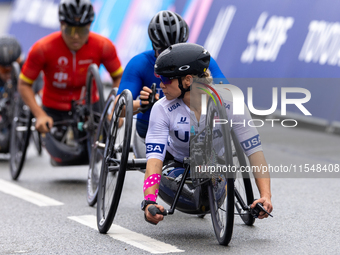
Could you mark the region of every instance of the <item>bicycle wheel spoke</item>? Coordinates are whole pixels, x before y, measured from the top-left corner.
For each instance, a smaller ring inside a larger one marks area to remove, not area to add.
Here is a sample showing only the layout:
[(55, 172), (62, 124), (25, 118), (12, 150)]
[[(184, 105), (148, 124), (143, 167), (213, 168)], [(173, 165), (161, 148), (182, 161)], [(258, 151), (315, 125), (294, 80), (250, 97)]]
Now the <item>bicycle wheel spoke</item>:
[[(131, 136), (132, 118), (132, 96), (130, 91), (126, 90), (121, 93), (114, 110), (111, 123), (108, 123), (108, 119), (106, 115), (102, 118), (103, 122), (103, 133), (107, 134), (107, 137), (103, 137), (103, 142), (105, 141), (104, 155), (102, 161), (104, 164), (101, 169), (97, 211), (97, 223), (100, 233), (106, 233), (110, 227), (115, 216), (120, 198), (126, 171)], [(125, 106), (125, 118), (122, 123), (120, 120), (124, 104)], [(111, 109), (106, 107), (106, 111), (111, 115)], [(109, 103), (105, 106), (108, 107)]]
[(235, 198), (235, 211), (241, 218), (244, 223), (249, 226), (254, 224), (255, 219), (251, 215), (249, 211), (245, 210), (242, 206), (248, 206), (252, 203), (254, 199), (251, 182), (250, 180), (250, 176), (248, 172), (240, 172), (241, 166), (244, 170), (248, 165), (242, 149), (233, 131), (231, 135), (232, 137), (232, 141), (233, 157), (234, 165), (238, 170), (235, 179), (234, 183), (235, 189), (238, 194)]

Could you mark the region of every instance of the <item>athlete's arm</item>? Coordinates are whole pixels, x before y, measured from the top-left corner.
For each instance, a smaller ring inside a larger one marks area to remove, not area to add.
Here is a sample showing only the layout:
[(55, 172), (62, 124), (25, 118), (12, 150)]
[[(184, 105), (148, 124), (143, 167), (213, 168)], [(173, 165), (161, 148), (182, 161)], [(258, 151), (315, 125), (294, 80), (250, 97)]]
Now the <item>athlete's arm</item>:
[[(144, 68), (143, 70), (144, 65), (148, 65), (147, 59), (143, 55), (139, 54), (131, 59), (127, 65), (122, 76), (122, 77), (117, 94), (119, 95), (123, 90), (127, 89), (131, 91), (134, 100), (133, 103), (133, 110), (135, 114), (138, 113), (138, 108), (140, 108), (141, 104), (141, 100), (137, 99), (143, 89), (143, 78), (146, 74), (143, 72)], [(150, 89), (147, 89), (145, 95), (148, 96), (148, 93), (152, 93)], [(116, 100), (117, 102), (117, 97)]]
[(219, 84), (221, 81), (224, 84), (229, 84), (229, 81), (227, 80), (222, 72), (219, 67), (216, 61), (211, 57), (210, 60), (209, 69), (213, 78), (214, 78), (214, 82), (215, 84)]
[[(261, 142), (257, 129), (249, 124), (251, 119), (252, 119), (249, 111), (246, 105), (244, 105), (245, 109), (244, 115), (233, 115), (233, 105), (234, 104), (230, 103), (230, 109), (227, 115), (231, 116), (233, 123), (232, 127), (244, 152), (248, 157), (250, 164), (256, 171), (253, 172), (258, 189), (260, 193), (260, 199), (254, 201), (251, 206), (253, 209), (258, 202), (262, 203), (265, 209), (270, 213), (273, 209), (271, 201), (270, 176), (268, 172), (264, 172), (265, 169), (269, 169), (263, 153)], [(268, 214), (261, 212), (258, 219), (262, 219), (268, 217)]]
[(49, 129), (46, 125), (47, 122), (50, 128), (51, 127), (53, 126), (53, 119), (47, 115), (45, 111), (38, 105), (35, 99), (35, 94), (32, 88), (32, 85), (25, 81), (21, 79), (19, 79), (18, 86), (18, 90), (20, 94), (20, 95), (24, 102), (30, 109), (32, 113), (36, 118), (36, 128), (39, 132), (44, 133), (49, 132)]
[(104, 43), (103, 41), (102, 57), (101, 61), (109, 73), (113, 81), (113, 86), (114, 88), (118, 88), (123, 74), (123, 68), (122, 68), (120, 60), (117, 54), (116, 49), (112, 42), (107, 38), (103, 38)]
[[(257, 203), (262, 203), (264, 207), (269, 213), (272, 212), (273, 208), (271, 200), (271, 199), (270, 177), (269, 172), (264, 172), (264, 169), (268, 169), (268, 166), (263, 153), (262, 151), (257, 151), (249, 156), (250, 165), (254, 167), (254, 166), (257, 167), (257, 171), (253, 171), (254, 177), (255, 177), (255, 181), (259, 191), (260, 195), (260, 199), (255, 200), (250, 207), (254, 208)], [(260, 219), (267, 218), (269, 215), (261, 211), (258, 218)]]
[[(163, 163), (165, 157), (166, 151), (166, 146), (167, 140), (169, 133), (169, 120), (162, 107), (159, 102), (154, 105), (151, 111), (150, 119), (150, 123), (146, 138), (146, 151), (147, 165), (145, 175), (145, 180), (154, 174), (158, 174), (161, 175)], [(163, 216), (161, 215), (152, 216), (147, 209), (149, 208), (147, 206), (145, 210), (145, 215), (148, 220), (157, 224), (159, 221), (163, 220)], [(157, 194), (155, 189), (159, 189), (159, 184), (155, 184), (144, 191), (144, 197), (151, 194)], [(162, 211), (165, 209), (161, 206), (157, 205), (158, 208)]]
[[(158, 174), (161, 175), (162, 171), (163, 162), (159, 159), (155, 158), (150, 158), (149, 160), (148, 158), (146, 169), (144, 182), (147, 177), (148, 177), (154, 174)], [(147, 205), (145, 209), (145, 214), (148, 221), (158, 224), (158, 222), (163, 220), (164, 215), (157, 214), (154, 216), (148, 211), (148, 207), (151, 205)], [(159, 188), (159, 184), (157, 184), (149, 188), (144, 191), (144, 197), (150, 194), (155, 194), (157, 188), (158, 190)], [(160, 205), (154, 205), (157, 207), (162, 211), (164, 211), (164, 207)]]
[(111, 74), (111, 77), (113, 81), (113, 88), (118, 88), (122, 77), (122, 74), (121, 74), (117, 76), (112, 76)]
[[(39, 132), (44, 133), (49, 132), (49, 128), (53, 127), (53, 119), (47, 115), (45, 111), (38, 105), (35, 99), (35, 94), (32, 88), (33, 83), (37, 78), (43, 68), (44, 62), (44, 56), (39, 43), (35, 43), (29, 53), (26, 61), (23, 66), (22, 70), (19, 77), (18, 86), (18, 90), (20, 95), (24, 102), (30, 109), (32, 113), (36, 118), (36, 128)], [(49, 127), (45, 124), (48, 123)]]
[[(138, 109), (142, 106), (140, 105), (145, 105), (149, 104), (148, 99), (152, 91), (151, 89), (145, 86), (144, 86), (142, 91), (140, 93), (140, 98), (136, 100), (133, 100), (133, 113), (135, 114), (139, 113)], [(119, 94), (115, 99), (114, 106), (115, 106), (119, 98)], [(155, 96), (156, 102), (159, 98), (159, 94), (156, 94)], [(125, 115), (125, 114), (123, 111), (121, 116), (124, 117)], [(114, 110), (114, 107), (113, 108)]]

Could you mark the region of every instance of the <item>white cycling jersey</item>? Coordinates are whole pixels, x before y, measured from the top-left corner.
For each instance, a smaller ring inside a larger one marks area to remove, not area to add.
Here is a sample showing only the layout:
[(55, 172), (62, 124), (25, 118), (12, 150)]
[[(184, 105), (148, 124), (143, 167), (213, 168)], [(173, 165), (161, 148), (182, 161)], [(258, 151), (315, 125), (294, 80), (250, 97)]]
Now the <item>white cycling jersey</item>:
[[(198, 123), (195, 115), (183, 101), (182, 99), (178, 99), (168, 100), (164, 97), (156, 102), (152, 108), (150, 117), (148, 130), (146, 138), (146, 159), (155, 158), (163, 161), (167, 150), (177, 161), (182, 162), (185, 157), (189, 157), (189, 152), (190, 134), (197, 134), (205, 128), (205, 120), (206, 116), (202, 115)], [(261, 141), (258, 132), (256, 128), (249, 126), (248, 122), (251, 118), (250, 113), (245, 105), (245, 115), (233, 115), (233, 107), (231, 93), (227, 99), (224, 94), (223, 101), (227, 112), (228, 120), (233, 123), (232, 127), (246, 155), (248, 156), (258, 151), (262, 151)]]

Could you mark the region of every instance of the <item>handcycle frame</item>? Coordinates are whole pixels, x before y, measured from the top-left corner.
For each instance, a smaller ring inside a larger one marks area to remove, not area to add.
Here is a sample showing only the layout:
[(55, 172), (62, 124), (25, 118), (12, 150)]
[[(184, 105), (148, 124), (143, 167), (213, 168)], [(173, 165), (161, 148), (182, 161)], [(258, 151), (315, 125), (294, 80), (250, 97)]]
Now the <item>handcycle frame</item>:
[[(12, 111), (10, 138), (10, 145), (9, 152), (11, 156), (10, 159), (10, 170), (12, 179), (15, 180), (19, 177), (20, 172), (23, 166), (27, 148), (29, 143), (29, 139), (31, 134), (39, 156), (41, 153), (41, 144), (40, 135), (32, 126), (35, 120), (28, 109), (23, 103), (21, 99), (17, 90), (17, 85), (19, 77), (20, 71), (20, 65), (16, 62), (12, 62), (11, 93), (11, 105)], [(17, 131), (21, 133), (21, 137), (16, 136)], [(18, 127), (18, 123), (22, 123), (22, 126)], [(35, 87), (38, 85), (34, 82), (33, 86)], [(19, 152), (19, 155), (16, 153)]]
[[(16, 77), (17, 69), (20, 68), (19, 65), (16, 61), (15, 64), (13, 62), (12, 66), (11, 75), (11, 79), (5, 82), (4, 87), (4, 91), (0, 99), (0, 112), (1, 120), (0, 129), (4, 128), (8, 129), (9, 133), (8, 134), (10, 135), (11, 124), (13, 117), (15, 104), (14, 99), (16, 91), (17, 75)], [(9, 151), (9, 146), (10, 140), (8, 136), (7, 134), (7, 137), (3, 137), (3, 138), (7, 144), (6, 146), (5, 143), (1, 142), (0, 152), (3, 153), (8, 153)]]
[[(100, 233), (106, 233), (110, 228), (116, 213), (120, 198), (126, 171), (142, 170), (146, 168), (146, 159), (128, 159), (128, 154), (130, 150), (130, 146), (132, 115), (132, 96), (130, 91), (125, 90), (121, 93), (114, 109), (114, 113), (110, 122), (110, 127), (106, 132), (106, 142), (96, 140), (94, 143), (97, 149), (104, 150), (99, 180), (99, 187), (97, 203), (97, 225)], [(241, 183), (244, 187), (245, 197), (242, 196), (234, 184), (234, 177), (226, 178), (222, 184), (223, 189), (228, 189), (220, 199), (226, 201), (226, 210), (222, 210), (220, 201), (217, 201), (215, 186), (221, 187), (217, 180), (213, 185), (211, 180), (200, 180), (197, 186), (207, 186), (208, 190), (209, 204), (210, 208), (205, 213), (212, 213), (212, 217), (215, 234), (220, 244), (224, 245), (228, 245), (232, 235), (234, 216), (234, 205), (235, 205), (239, 215), (246, 225), (253, 225), (255, 220), (251, 213), (250, 205), (254, 200), (251, 184), (249, 177), (249, 173), (242, 173), (242, 178)], [(161, 214), (173, 214), (175, 210), (188, 176), (190, 168), (189, 165), (191, 158), (186, 158), (184, 163), (186, 167), (169, 210)], [(235, 152), (231, 155), (231, 144), (228, 145), (229, 150), (229, 164), (233, 164), (233, 157), (237, 157), (240, 165), (247, 165), (242, 149), (232, 130), (231, 135), (228, 130), (225, 140), (230, 143), (230, 139), (234, 140)], [(118, 135), (117, 133), (120, 128), (123, 130), (124, 138), (122, 144), (116, 145)], [(220, 208), (226, 216), (226, 220), (222, 224), (219, 214)], [(101, 126), (103, 121), (107, 122), (106, 115), (108, 110), (104, 110), (99, 126)], [(118, 119), (125, 116), (124, 128), (118, 126)], [(218, 112), (225, 112), (222, 108), (218, 108)], [(121, 158), (117, 157), (117, 153), (122, 153)], [(161, 213), (154, 210), (153, 213)], [(109, 109), (107, 105), (104, 109)], [(222, 116), (226, 118), (226, 113)], [(212, 113), (211, 118), (214, 117)], [(234, 195), (236, 199), (234, 202)]]
[[(91, 142), (93, 131), (96, 127), (95, 119), (95, 115), (100, 116), (104, 104), (103, 93), (103, 87), (100, 78), (98, 68), (96, 64), (91, 64), (88, 68), (86, 80), (86, 93), (85, 97), (72, 103), (72, 118), (64, 121), (56, 121), (54, 126), (70, 125), (76, 128), (74, 133), (77, 138), (78, 133), (77, 130), (84, 129), (87, 134), (85, 138), (89, 141), (87, 147)], [(13, 119), (11, 139), (11, 161), (10, 168), (12, 179), (17, 180), (20, 174), (24, 164), (28, 143), (28, 139), (30, 135), (31, 131), (35, 131), (35, 127), (31, 126), (32, 120), (32, 115), (27, 106), (23, 102), (17, 91), (15, 99), (17, 103), (15, 111), (16, 116)], [(99, 96), (98, 111), (97, 115), (92, 108), (93, 80), (95, 81)], [(18, 81), (20, 70), (20, 66), (14, 66), (15, 77)], [(25, 137), (23, 142), (18, 149), (17, 143), (20, 142), (20, 137)], [(79, 123), (79, 119), (87, 121), (85, 122)], [(85, 104), (81, 103), (85, 100)], [(88, 149), (86, 153), (90, 153)]]

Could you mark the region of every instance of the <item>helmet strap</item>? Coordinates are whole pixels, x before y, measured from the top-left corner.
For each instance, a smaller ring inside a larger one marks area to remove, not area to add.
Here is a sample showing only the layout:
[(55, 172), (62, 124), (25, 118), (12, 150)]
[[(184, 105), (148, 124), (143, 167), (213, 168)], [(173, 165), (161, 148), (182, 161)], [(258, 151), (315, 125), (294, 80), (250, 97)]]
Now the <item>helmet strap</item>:
[(157, 54), (156, 56), (157, 52), (157, 51), (153, 43), (152, 42), (152, 47), (154, 51), (154, 55), (156, 59), (157, 58)]
[(182, 99), (184, 97), (185, 93), (191, 90), (191, 86), (190, 86), (186, 89), (185, 90), (182, 83), (182, 79), (180, 78), (178, 78), (179, 85), (178, 86), (181, 91), (181, 95), (177, 98), (180, 99)]

